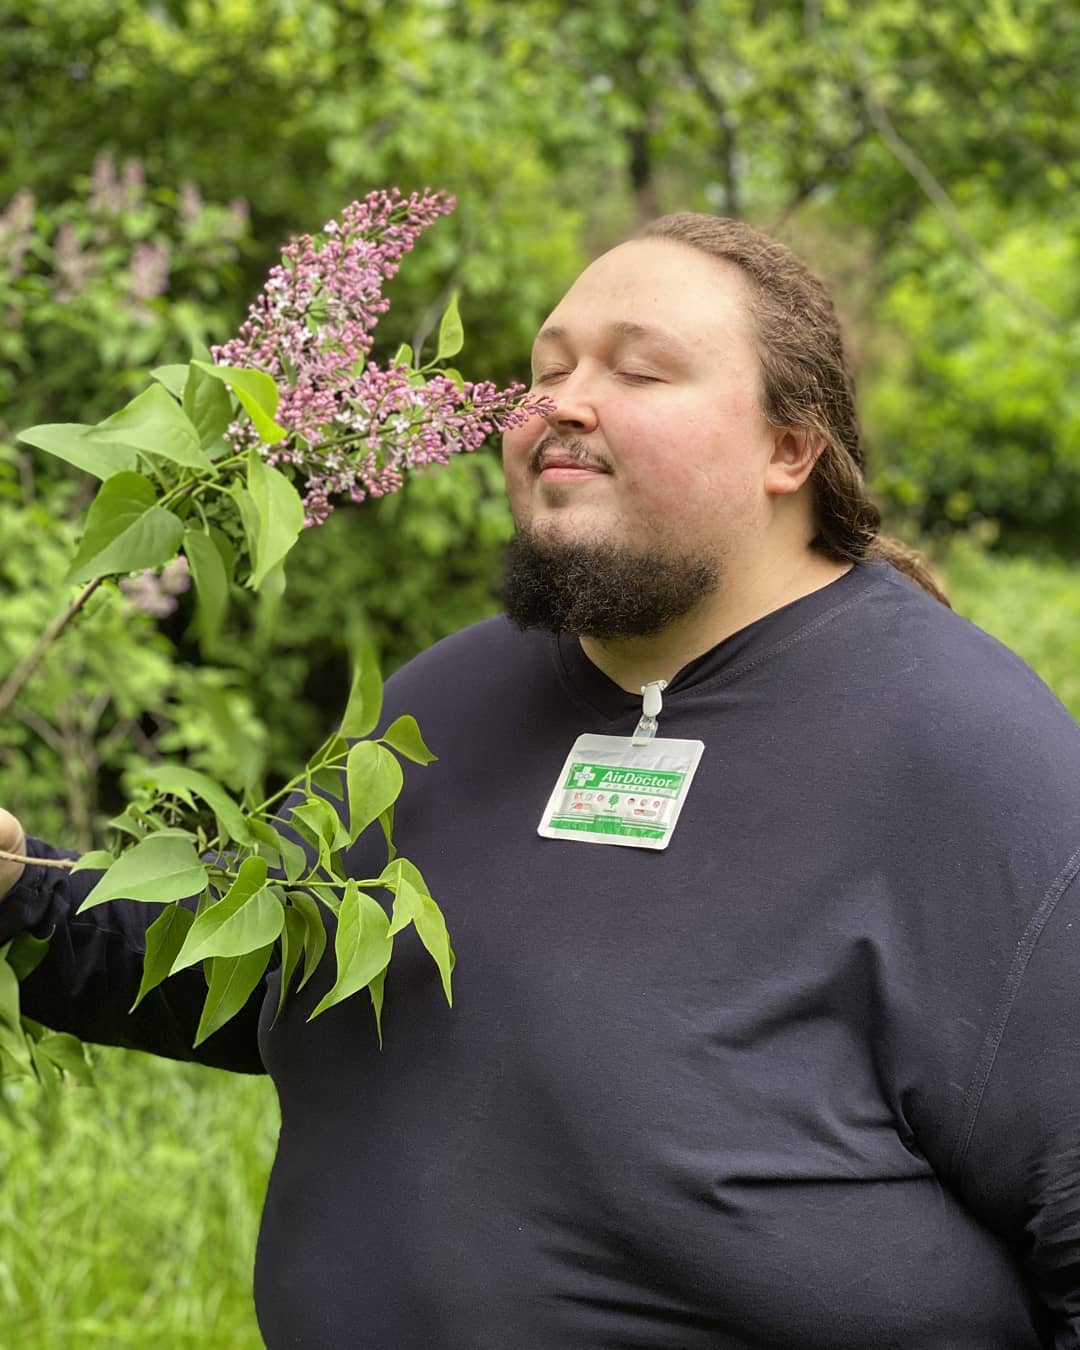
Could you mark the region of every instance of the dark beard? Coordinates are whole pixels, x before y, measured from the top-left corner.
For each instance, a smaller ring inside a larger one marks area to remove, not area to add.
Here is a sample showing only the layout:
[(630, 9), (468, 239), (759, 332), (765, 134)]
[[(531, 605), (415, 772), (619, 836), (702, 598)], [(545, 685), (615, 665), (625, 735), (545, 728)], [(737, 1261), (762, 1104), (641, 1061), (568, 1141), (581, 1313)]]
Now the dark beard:
[(717, 587), (720, 569), (714, 562), (693, 558), (632, 552), (616, 546), (584, 542), (564, 544), (543, 541), (523, 528), (507, 547), (503, 600), (506, 613), (515, 626), (584, 635), (600, 640), (654, 635), (690, 610)]

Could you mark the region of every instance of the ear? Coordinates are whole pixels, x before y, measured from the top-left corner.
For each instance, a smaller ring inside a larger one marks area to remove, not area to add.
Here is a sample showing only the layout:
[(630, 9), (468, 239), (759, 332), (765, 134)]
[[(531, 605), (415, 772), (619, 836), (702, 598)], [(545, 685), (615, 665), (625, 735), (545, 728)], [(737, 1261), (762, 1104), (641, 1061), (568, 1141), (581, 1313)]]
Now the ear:
[(776, 431), (772, 455), (767, 463), (764, 485), (766, 493), (770, 495), (785, 495), (793, 493), (803, 486), (826, 445), (826, 438), (819, 433), (806, 429), (783, 428)]

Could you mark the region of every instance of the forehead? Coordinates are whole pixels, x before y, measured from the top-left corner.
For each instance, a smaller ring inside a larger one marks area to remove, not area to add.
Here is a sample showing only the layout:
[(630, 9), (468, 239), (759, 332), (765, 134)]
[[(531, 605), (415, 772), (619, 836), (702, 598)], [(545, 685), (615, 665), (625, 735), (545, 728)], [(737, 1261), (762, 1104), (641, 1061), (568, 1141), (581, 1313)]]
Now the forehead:
[(738, 267), (674, 240), (644, 239), (628, 241), (604, 254), (583, 271), (556, 306), (541, 330), (541, 342), (547, 330), (556, 329), (569, 341), (585, 341), (604, 335), (632, 338), (658, 332), (693, 349), (714, 350), (719, 346), (752, 345), (748, 287)]

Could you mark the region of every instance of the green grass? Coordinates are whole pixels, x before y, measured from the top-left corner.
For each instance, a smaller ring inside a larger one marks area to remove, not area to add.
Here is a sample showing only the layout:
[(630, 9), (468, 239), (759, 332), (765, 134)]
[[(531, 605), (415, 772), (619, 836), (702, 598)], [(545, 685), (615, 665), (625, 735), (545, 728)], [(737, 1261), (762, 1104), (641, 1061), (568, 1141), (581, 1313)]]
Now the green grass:
[(15, 1119), (0, 1119), (0, 1340), (5, 1350), (159, 1350), (257, 1350), (264, 1345), (257, 1331), (250, 1291), (257, 1225), (280, 1119), (271, 1082), (114, 1050), (95, 1052), (98, 1089), (66, 1088), (55, 1112), (29, 1102), (17, 1105)]

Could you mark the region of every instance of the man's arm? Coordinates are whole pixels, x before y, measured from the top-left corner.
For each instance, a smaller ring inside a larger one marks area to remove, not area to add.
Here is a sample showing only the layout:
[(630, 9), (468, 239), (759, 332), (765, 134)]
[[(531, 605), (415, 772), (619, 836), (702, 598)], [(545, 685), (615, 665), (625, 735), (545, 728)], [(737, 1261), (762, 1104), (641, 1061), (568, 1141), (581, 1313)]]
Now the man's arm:
[[(164, 981), (130, 1014), (141, 980), (146, 930), (164, 906), (119, 900), (95, 907), (80, 916), (75, 912), (103, 873), (96, 870), (78, 871), (24, 865), (0, 860), (0, 894), (6, 884), (12, 887), (0, 900), (0, 944), (23, 932), (51, 939), (46, 957), (21, 985), (22, 1012), (55, 1030), (68, 1031), (87, 1041), (145, 1050), (168, 1058), (191, 1060), (240, 1072), (263, 1072), (257, 1041), (258, 1023), (265, 987), (262, 981), (242, 1011), (195, 1050), (191, 1049), (207, 988), (199, 966)], [(10, 824), (16, 819), (4, 811), (0, 826), (0, 848), (31, 857), (75, 859), (78, 854), (51, 846), (30, 836), (20, 848)]]
[(967, 1124), (959, 1139), (953, 1178), (962, 1199), (993, 1229), (1007, 1238), (1027, 1271), (1054, 1333), (1054, 1350), (1080, 1350), (1080, 880), (1080, 852), (1059, 879), (1060, 895), (1049, 894), (1020, 946), (968, 1095)]

